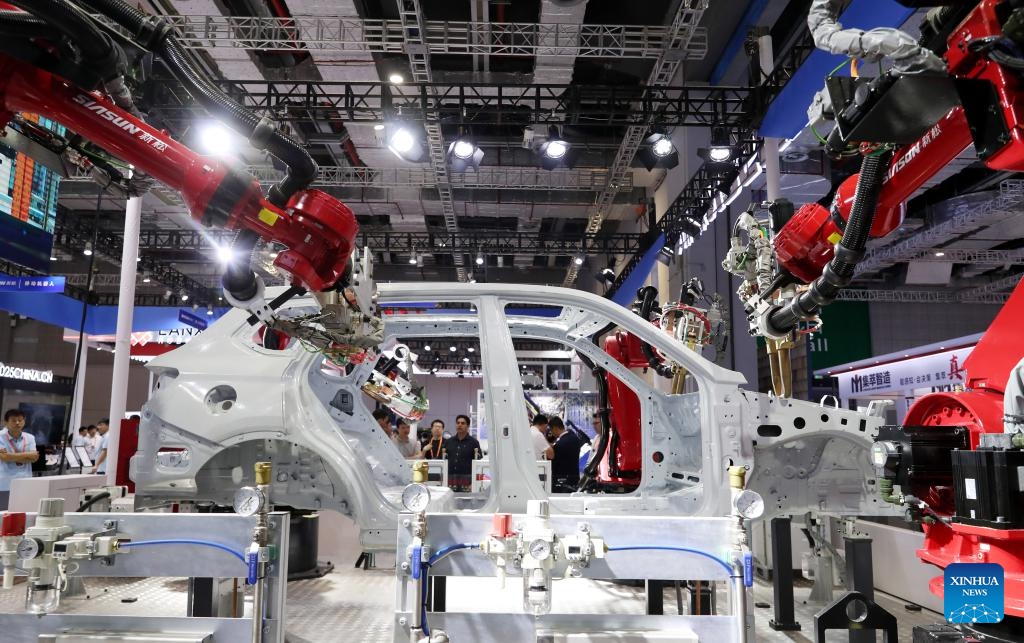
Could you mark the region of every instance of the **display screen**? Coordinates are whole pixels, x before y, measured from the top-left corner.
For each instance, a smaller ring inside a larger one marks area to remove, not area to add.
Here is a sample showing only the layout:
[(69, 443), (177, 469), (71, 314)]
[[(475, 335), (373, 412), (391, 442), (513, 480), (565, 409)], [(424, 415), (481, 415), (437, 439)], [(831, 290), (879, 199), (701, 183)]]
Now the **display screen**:
[[(15, 263), (42, 272), (48, 272), (56, 214), (60, 177), (57, 173), (37, 163), (32, 159), (0, 143), (0, 255)], [(39, 124), (59, 134), (64, 134), (65, 128), (46, 118), (25, 114), (25, 119)]]

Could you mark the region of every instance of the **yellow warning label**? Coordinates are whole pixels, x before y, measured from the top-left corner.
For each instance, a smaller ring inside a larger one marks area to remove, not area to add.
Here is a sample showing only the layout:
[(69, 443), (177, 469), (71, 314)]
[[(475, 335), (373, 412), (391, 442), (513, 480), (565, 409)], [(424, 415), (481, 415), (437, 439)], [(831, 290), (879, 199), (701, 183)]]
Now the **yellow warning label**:
[(834, 245), (838, 243), (842, 239), (842, 235), (837, 232), (832, 232), (827, 239), (829, 243)]
[(277, 220), (279, 219), (279, 215), (268, 209), (264, 208), (258, 213), (258, 218), (263, 222), (269, 226), (275, 225)]

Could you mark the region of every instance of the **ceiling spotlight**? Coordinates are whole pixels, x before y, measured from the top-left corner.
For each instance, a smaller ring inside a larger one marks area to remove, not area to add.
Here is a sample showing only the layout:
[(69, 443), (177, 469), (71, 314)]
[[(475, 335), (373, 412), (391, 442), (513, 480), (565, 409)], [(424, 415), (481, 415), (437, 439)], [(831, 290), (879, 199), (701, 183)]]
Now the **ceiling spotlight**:
[(182, 302), (184, 302), (188, 301), (189, 297), (190, 296), (186, 293), (182, 293), (180, 298)]
[(56, 261), (59, 259), (56, 256), (52, 255), (51, 254), (50, 261)]
[(942, 251), (938, 251), (934, 253), (935, 258), (936, 257), (941, 257), (945, 256), (945, 253)]
[(402, 84), (405, 80), (404, 76), (400, 73), (396, 72), (392, 72), (388, 77), (389, 82), (393, 84)]
[(558, 128), (554, 126), (550, 126), (548, 130), (548, 138), (539, 148), (541, 168), (548, 170), (552, 170), (558, 167), (564, 167), (569, 165), (569, 156), (571, 148), (571, 144), (564, 139), (559, 132)]
[(478, 253), (475, 260), (475, 264), (479, 266), (483, 265), (485, 261), (483, 255)]
[(207, 311), (206, 312), (207, 316), (213, 316), (214, 314), (214, 310), (212, 305), (208, 305), (207, 307)]
[(613, 283), (616, 279), (616, 275), (614, 269), (610, 267), (607, 267), (599, 272), (597, 276), (598, 280), (609, 283)]
[(427, 352), (431, 351), (431, 347), (428, 343), (427, 345), (424, 345), (423, 350)]
[(147, 284), (151, 282), (151, 278), (147, 273), (143, 273), (142, 278), (142, 283), (147, 283)]
[(666, 132), (656, 131), (644, 139), (637, 153), (637, 160), (649, 171), (655, 168), (671, 169), (677, 166), (679, 162), (679, 154), (674, 144)]
[(453, 171), (460, 172), (474, 171), (478, 169), (484, 156), (484, 152), (477, 145), (467, 138), (461, 137), (450, 145), (448, 149), (448, 159)]
[(216, 248), (216, 254), (219, 262), (226, 265), (231, 263), (234, 258), (234, 254), (230, 246), (218, 245)]
[(383, 131), (386, 127), (382, 124), (378, 123), (373, 126), (374, 131)]
[(141, 255), (137, 255), (136, 261), (137, 263), (142, 261), (142, 259)]
[(222, 124), (218, 122), (211, 122), (202, 126), (199, 131), (199, 145), (202, 150), (210, 154), (219, 155), (223, 155), (230, 152), (234, 146), (232, 133)]
[(86, 256), (92, 256), (93, 252), (92, 246), (91, 242), (87, 242), (83, 250), (83, 254)]
[(410, 257), (408, 261), (409, 265), (417, 265), (418, 261), (417, 256), (414, 252)]
[(577, 255), (579, 256), (574, 257), (573, 262), (576, 266), (581, 266), (583, 265), (585, 260), (583, 256), (581, 255)]
[(449, 351), (451, 352), (455, 352), (457, 349), (458, 348), (454, 345), (452, 345), (449, 347)]
[(467, 350), (469, 353), (473, 353), (475, 352), (475, 348), (471, 346), (467, 348)]
[(172, 290), (169, 289), (165, 291), (164, 295), (164, 299), (170, 299), (173, 294)]
[(728, 128), (719, 126), (712, 128), (711, 141), (710, 147), (707, 152), (707, 160), (717, 163), (721, 163), (726, 162), (732, 159), (734, 151), (732, 145)]
[(406, 121), (396, 121), (386, 125), (386, 144), (389, 150), (403, 160), (411, 162), (422, 162), (427, 158), (426, 133), (422, 125), (418, 123)]
[(463, 360), (463, 362), (468, 364), (470, 360), (469, 359), (468, 357), (464, 357)]

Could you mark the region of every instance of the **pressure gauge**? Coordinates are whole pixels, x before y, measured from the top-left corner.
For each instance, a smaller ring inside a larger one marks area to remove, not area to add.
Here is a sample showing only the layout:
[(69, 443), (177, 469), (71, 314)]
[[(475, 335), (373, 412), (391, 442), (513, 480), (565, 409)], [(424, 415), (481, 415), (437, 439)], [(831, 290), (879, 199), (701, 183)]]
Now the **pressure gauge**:
[(536, 539), (529, 544), (529, 553), (535, 560), (542, 561), (548, 559), (551, 554), (551, 543), (543, 539)]
[(755, 491), (747, 489), (739, 493), (734, 500), (733, 504), (738, 514), (744, 518), (749, 519), (755, 519), (761, 516), (764, 512), (765, 507), (763, 499), (760, 494)]
[(266, 500), (264, 493), (258, 489), (253, 487), (241, 487), (236, 493), (234, 497), (233, 506), (235, 512), (240, 515), (247, 516), (251, 516), (261, 511), (264, 507)]
[(426, 510), (430, 501), (430, 495), (429, 488), (425, 485), (418, 483), (409, 484), (403, 491), (402, 496), (402, 503), (406, 510), (416, 513), (422, 512)]
[(43, 551), (44, 545), (39, 539), (31, 537), (25, 537), (17, 544), (17, 554), (19, 559), (26, 560), (37, 558)]

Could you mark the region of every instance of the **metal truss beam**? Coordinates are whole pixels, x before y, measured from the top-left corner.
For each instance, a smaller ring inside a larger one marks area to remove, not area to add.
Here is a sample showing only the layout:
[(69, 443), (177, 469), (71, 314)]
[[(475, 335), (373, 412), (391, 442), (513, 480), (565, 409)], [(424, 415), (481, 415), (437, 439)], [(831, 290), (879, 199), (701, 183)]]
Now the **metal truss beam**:
[(991, 200), (955, 216), (944, 222), (917, 232), (908, 238), (885, 247), (870, 252), (857, 268), (857, 274), (870, 274), (918, 256), (924, 251), (938, 247), (962, 235), (976, 232), (983, 228), (1011, 217), (1019, 216), (1020, 209), (1024, 206), (1024, 180), (1009, 179), (1001, 182), (999, 195)]
[[(598, 191), (604, 188), (610, 174), (608, 170), (599, 168), (545, 170), (529, 167), (485, 166), (474, 172), (448, 174), (451, 186), (456, 189), (579, 191)], [(436, 186), (433, 170), (422, 168), (374, 168), (343, 166), (320, 166), (314, 187), (347, 188), (428, 188)], [(276, 183), (284, 176), (283, 172), (267, 166), (249, 166), (244, 169), (265, 184)], [(80, 171), (63, 181), (93, 183), (92, 178), (86, 173)], [(620, 189), (626, 191), (633, 190), (633, 178), (630, 172), (622, 178)]]
[[(456, 233), (458, 229), (452, 186), (450, 181), (443, 136), (440, 123), (441, 116), (437, 113), (440, 102), (437, 88), (428, 88), (421, 97), (424, 110), (424, 124), (431, 167), (446, 229), (450, 233)], [(405, 52), (408, 56), (413, 79), (417, 83), (431, 83), (433, 79), (430, 62), (430, 51), (424, 40), (426, 35), (426, 26), (419, 0), (396, 0)], [(452, 253), (458, 280), (465, 283), (468, 279), (461, 253)]]
[[(600, 228), (621, 186), (622, 179), (628, 174), (634, 158), (643, 140), (656, 116), (652, 115), (647, 121), (631, 125), (627, 128), (611, 168), (611, 174), (605, 187), (598, 196), (586, 228), (587, 234), (595, 234)], [(685, 48), (693, 35), (695, 26), (700, 20), (708, 4), (707, 0), (684, 0), (680, 5), (670, 27), (672, 43)], [(672, 82), (680, 66), (680, 60), (667, 51), (658, 58), (646, 83), (646, 87), (664, 87)], [(569, 287), (575, 283), (578, 273), (578, 267), (574, 263), (568, 270), (562, 286)]]
[[(420, 21), (423, 28), (422, 42), (428, 54), (498, 55), (503, 56), (554, 56), (616, 58), (659, 58), (667, 51), (677, 58), (703, 58), (707, 53), (708, 35), (706, 28), (693, 26), (694, 35), (683, 43), (673, 38), (671, 25), (598, 25)], [(173, 26), (182, 46), (189, 49), (225, 48), (255, 50), (381, 53), (406, 53), (402, 21), (347, 18), (303, 17), (291, 18), (208, 15), (174, 15), (162, 17)], [(96, 16), (100, 20), (109, 23), (104, 17)]]
[(908, 261), (921, 262), (952, 263), (967, 264), (983, 266), (1007, 266), (1024, 264), (1024, 250), (975, 250), (938, 248), (940, 249), (926, 251), (915, 257), (908, 259)]
[[(188, 294), (192, 301), (203, 304), (211, 303), (217, 300), (219, 292), (206, 286), (185, 274), (150, 257), (142, 255), (137, 271), (149, 274), (153, 280), (171, 290), (175, 301), (183, 294)], [(73, 211), (62, 208), (56, 219), (54, 234), (54, 247), (73, 253), (80, 252), (93, 238), (93, 224)], [(93, 250), (106, 261), (116, 265), (120, 265), (123, 243), (123, 232), (99, 230)], [(144, 247), (140, 239), (140, 247)]]
[[(399, 110), (404, 117), (432, 122), (481, 125), (564, 124), (580, 127), (631, 126), (655, 121), (662, 126), (705, 126), (717, 124), (741, 127), (753, 119), (754, 98), (749, 88), (736, 86), (700, 87), (649, 87), (467, 83), (459, 84), (415, 82), (398, 85), (376, 82), (355, 83), (322, 81), (297, 82), (257, 80), (214, 81), (223, 89), (250, 109), (268, 112), (278, 121), (319, 120), (377, 124)], [(181, 112), (181, 119), (192, 118), (192, 106), (160, 106), (161, 114), (168, 120), (175, 120), (175, 112)], [(159, 82), (175, 83), (170, 78)]]
[[(539, 234), (535, 232), (477, 231), (462, 230), (453, 232), (401, 232), (368, 228), (362, 228), (355, 242), (361, 247), (368, 247), (375, 252), (410, 254), (456, 253), (460, 255), (471, 254), (534, 256), (538, 255), (569, 256), (592, 254), (608, 255), (633, 253), (640, 250), (646, 238), (645, 234), (584, 235), (564, 233)], [(140, 237), (140, 245), (148, 251), (189, 251), (209, 254), (215, 245), (229, 244), (235, 233), (221, 230), (144, 230)]]
[(839, 293), (838, 300), (849, 301), (889, 303), (921, 303), (938, 304), (961, 303), (986, 304), (1001, 305), (1008, 299), (1008, 293), (983, 292), (974, 293), (972, 289), (959, 291), (949, 290), (920, 291), (916, 290), (884, 290), (851, 288), (843, 290)]
[(982, 297), (1011, 290), (1019, 284), (1024, 274), (1020, 273), (1016, 273), (992, 281), (983, 285), (970, 288), (961, 292), (961, 296), (971, 298)]

